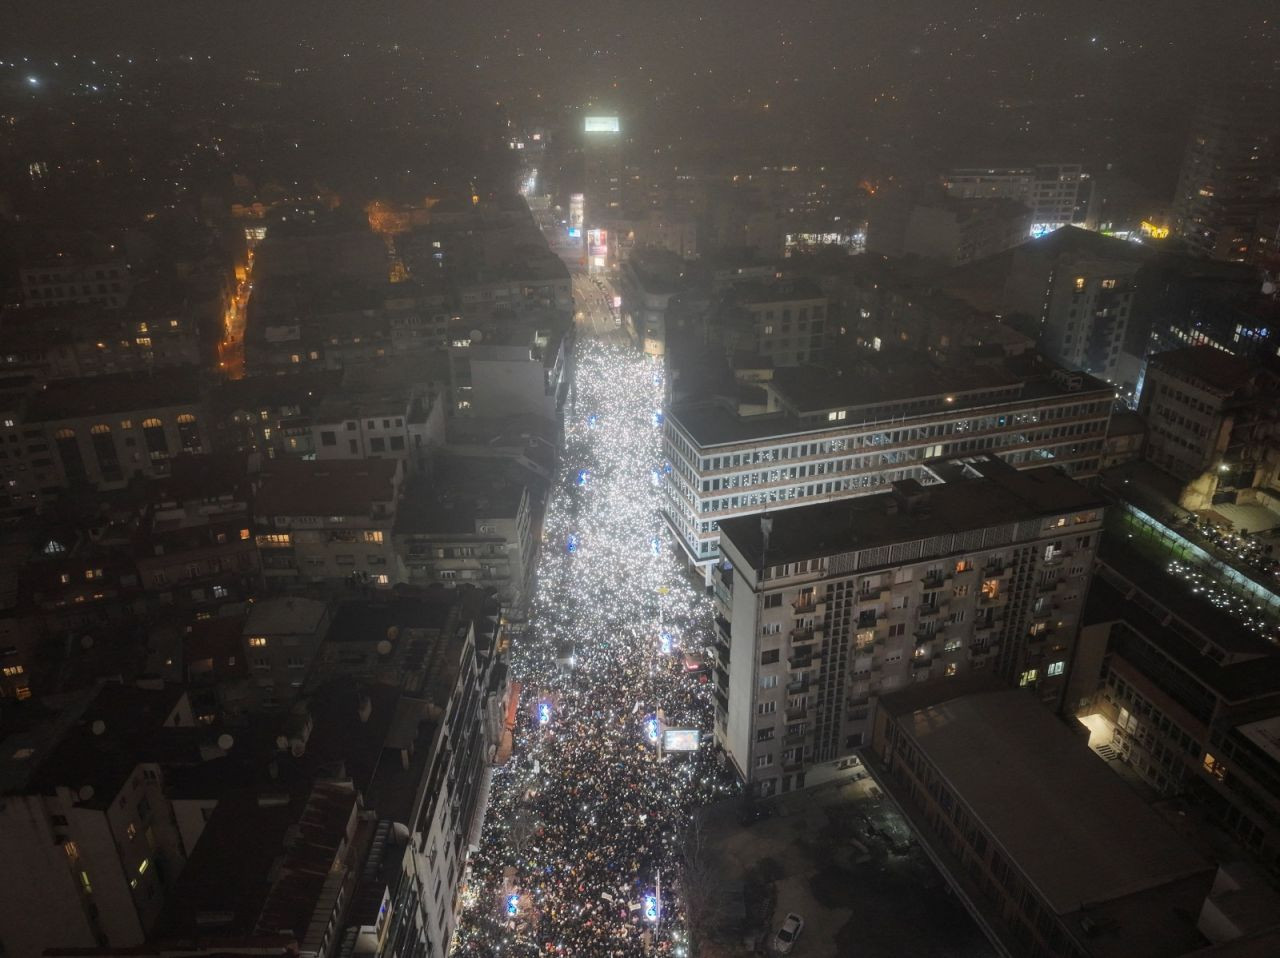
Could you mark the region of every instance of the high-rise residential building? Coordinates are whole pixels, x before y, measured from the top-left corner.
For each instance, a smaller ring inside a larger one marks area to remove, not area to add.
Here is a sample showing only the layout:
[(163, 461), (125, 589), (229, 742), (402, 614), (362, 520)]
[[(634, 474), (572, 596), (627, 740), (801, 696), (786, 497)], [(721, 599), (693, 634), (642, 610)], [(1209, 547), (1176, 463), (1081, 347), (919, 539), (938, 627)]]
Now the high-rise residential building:
[(1195, 113), (1173, 204), (1173, 228), (1191, 248), (1210, 258), (1254, 263), (1277, 253), (1273, 211), (1280, 205), (1280, 121), (1277, 117), (1275, 94), (1258, 87), (1234, 86), (1205, 97)]
[(878, 698), (896, 688), (980, 672), (992, 673), (1009, 686), (1029, 688), (1052, 710), (1060, 705), (1101, 527), (1102, 499), (1052, 466), (1021, 472), (991, 456), (941, 461), (930, 467), (934, 486), (911, 480), (895, 483), (892, 492), (725, 521), (721, 527), (723, 561), (717, 569), (716, 737), (744, 781), (762, 796), (814, 784), (836, 775), (871, 738)]
[(710, 568), (717, 558), (720, 523), (732, 517), (873, 493), (900, 479), (933, 482), (926, 459), (990, 453), (1021, 469), (1055, 464), (1079, 479), (1096, 474), (1115, 393), (1109, 386), (1087, 375), (1063, 371), (1030, 354), (998, 365), (948, 366), (904, 362), (837, 373), (808, 367), (776, 370), (770, 381), (757, 384), (768, 392), (768, 412), (745, 416), (734, 406), (715, 400), (673, 406), (664, 420), (664, 448), (667, 464), (665, 515), (692, 562)]
[(1074, 225), (1090, 229), (1096, 229), (1095, 182), (1078, 164), (1047, 164), (1031, 167), (969, 168), (953, 170), (944, 177), (944, 187), (950, 196), (962, 199), (1010, 199), (1019, 201), (1031, 210), (1031, 236), (1040, 236), (1064, 226)]

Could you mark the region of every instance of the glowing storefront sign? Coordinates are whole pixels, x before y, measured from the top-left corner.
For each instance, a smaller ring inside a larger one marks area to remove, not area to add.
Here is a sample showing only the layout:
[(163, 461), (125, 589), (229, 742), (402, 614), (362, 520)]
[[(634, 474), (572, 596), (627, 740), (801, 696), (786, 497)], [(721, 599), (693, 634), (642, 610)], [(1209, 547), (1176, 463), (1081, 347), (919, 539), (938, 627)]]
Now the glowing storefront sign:
[(587, 116), (584, 121), (584, 131), (588, 133), (620, 133), (620, 128), (619, 116)]

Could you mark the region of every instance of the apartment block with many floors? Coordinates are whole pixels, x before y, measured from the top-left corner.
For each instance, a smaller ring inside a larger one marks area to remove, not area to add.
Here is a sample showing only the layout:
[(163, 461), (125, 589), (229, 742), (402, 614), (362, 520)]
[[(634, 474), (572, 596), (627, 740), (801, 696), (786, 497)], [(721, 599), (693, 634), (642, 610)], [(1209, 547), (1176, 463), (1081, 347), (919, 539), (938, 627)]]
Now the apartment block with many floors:
[(897, 688), (981, 672), (993, 674), (1009, 686), (1031, 689), (1052, 710), (1059, 706), (1101, 529), (1102, 499), (1052, 466), (1021, 472), (991, 456), (941, 462), (931, 467), (938, 485), (902, 480), (888, 493), (726, 521), (722, 527), (723, 560), (717, 568), (716, 736), (743, 780), (758, 794), (768, 795), (822, 782), (839, 773), (869, 739), (879, 697)]
[(1020, 469), (1056, 464), (1078, 479), (1095, 475), (1103, 449), (1114, 393), (1109, 386), (1084, 374), (1066, 372), (1030, 355), (995, 366), (964, 368), (920, 364), (834, 373), (813, 369), (778, 370), (769, 384), (771, 413), (744, 416), (715, 401), (673, 406), (664, 423), (664, 453), (671, 468), (666, 480), (664, 513), (691, 562), (704, 566), (710, 585), (710, 568), (718, 556), (720, 524), (734, 517), (874, 493), (899, 480), (935, 481), (925, 466), (926, 459), (991, 453)]

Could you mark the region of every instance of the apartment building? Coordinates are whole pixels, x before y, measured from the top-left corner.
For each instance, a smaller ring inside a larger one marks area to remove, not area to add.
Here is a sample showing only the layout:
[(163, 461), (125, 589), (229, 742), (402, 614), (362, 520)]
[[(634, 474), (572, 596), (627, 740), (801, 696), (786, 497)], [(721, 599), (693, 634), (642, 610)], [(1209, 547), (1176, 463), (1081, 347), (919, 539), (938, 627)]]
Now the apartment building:
[(64, 699), (61, 709), (36, 712), (6, 735), (0, 769), (0, 848), (14, 879), (0, 883), (0, 944), (9, 956), (37, 955), (54, 944), (85, 948), (134, 946), (141, 943), (161, 912), (190, 850), (183, 845), (165, 789), (167, 765), (200, 762), (199, 739), (187, 694), (181, 688), (157, 682), (145, 688), (111, 683)]
[(1269, 461), (1277, 423), (1273, 405), (1280, 392), (1280, 375), (1268, 360), (1252, 361), (1203, 345), (1158, 354), (1150, 358), (1138, 410), (1147, 420), (1146, 459), (1185, 483), (1180, 502), (1189, 509), (1209, 508), (1216, 502), (1236, 502), (1241, 494), (1266, 483), (1275, 472)]
[(913, 363), (833, 373), (814, 369), (778, 370), (768, 384), (772, 413), (745, 415), (717, 401), (674, 406), (664, 420), (664, 453), (672, 468), (666, 482), (664, 514), (691, 562), (709, 568), (718, 555), (719, 523), (732, 517), (867, 494), (900, 480), (932, 481), (924, 463), (931, 458), (990, 453), (1021, 469), (1053, 464), (1079, 479), (1096, 474), (1114, 398), (1111, 388), (1087, 375), (1063, 371), (1032, 355), (997, 366), (974, 365), (964, 368)]
[(1164, 597), (1143, 591), (1116, 566), (1103, 562), (1085, 610), (1069, 695), (1076, 714), (1090, 730), (1089, 746), (1118, 758), (1151, 789), (1165, 797), (1179, 796), (1199, 806), (1208, 820), (1228, 833), (1260, 864), (1270, 867), (1280, 855), (1280, 658), (1280, 649), (1211, 607), (1181, 603), (1174, 613)]
[(107, 490), (123, 488), (136, 478), (167, 475), (174, 459), (209, 451), (208, 419), (198, 380), (189, 368), (158, 371), (150, 375), (118, 374), (66, 379), (9, 393), (0, 423), (6, 444), (0, 452), (1, 508), (16, 512), (36, 510), (61, 488), (83, 486)]
[(399, 508), (393, 534), (398, 580), (420, 585), (439, 583), (450, 587), (465, 583), (495, 590), (507, 607), (524, 610), (529, 597), (534, 559), (534, 518), (541, 513), (547, 484), (525, 468), (504, 458), (451, 456), (440, 461), (431, 476), (415, 476), (407, 483), (404, 498)]
[(719, 339), (728, 353), (747, 352), (767, 359), (775, 366), (795, 366), (821, 361), (831, 340), (831, 327), (828, 321), (829, 300), (815, 282), (798, 278), (764, 283), (745, 283), (734, 287), (712, 324), (712, 335)]
[[(1179, 958), (1213, 952), (1202, 909), (1215, 888), (1215, 868), (1196, 848), (1054, 716), (1021, 691), (994, 688), (978, 679), (904, 689), (884, 698), (868, 758), (879, 783), (890, 793), (957, 897), (987, 934), (997, 954), (1043, 958)], [(1241, 941), (1242, 949), (1223, 954), (1268, 954), (1268, 946)], [(1250, 904), (1236, 901), (1237, 914), (1249, 911)]]
[(927, 487), (912, 479), (896, 483), (892, 492), (725, 521), (722, 526), (722, 560), (717, 573), (716, 736), (743, 780), (758, 794), (768, 795), (818, 783), (836, 775), (869, 740), (878, 698), (896, 688), (986, 671), (1009, 685), (1029, 689), (1051, 710), (1060, 706), (1102, 522), (1102, 500), (1053, 467), (1021, 472), (991, 456), (943, 462), (933, 467), (939, 483)]
[(383, 588), (392, 584), (391, 536), (404, 475), (404, 463), (397, 459), (341, 460), (317, 461), (279, 459), (272, 461), (255, 496), (254, 513), (258, 529), (257, 543), (262, 556), (263, 574), (269, 586), (287, 587), (313, 583), (366, 583)]
[(965, 199), (1007, 199), (1019, 201), (1031, 211), (1031, 236), (1038, 236), (1065, 226), (1076, 225), (1091, 229), (1096, 229), (1095, 186), (1093, 179), (1077, 164), (1048, 164), (1032, 167), (1014, 168), (958, 169), (951, 171), (944, 179), (944, 187), (950, 196)]
[(113, 245), (101, 244), (95, 250), (90, 243), (85, 249), (49, 249), (30, 258), (21, 268), (20, 277), (25, 303), (30, 306), (43, 307), (72, 304), (94, 304), (112, 308), (121, 307), (128, 299), (133, 282), (122, 252)]

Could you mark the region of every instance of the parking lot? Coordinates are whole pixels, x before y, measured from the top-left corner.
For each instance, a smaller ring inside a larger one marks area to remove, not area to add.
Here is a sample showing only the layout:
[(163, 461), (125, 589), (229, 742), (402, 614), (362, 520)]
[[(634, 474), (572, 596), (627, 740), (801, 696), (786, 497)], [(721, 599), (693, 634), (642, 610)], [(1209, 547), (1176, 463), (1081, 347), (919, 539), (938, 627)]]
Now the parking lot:
[(772, 937), (788, 912), (803, 916), (806, 925), (791, 954), (805, 958), (989, 958), (994, 954), (986, 939), (914, 841), (907, 825), (868, 779), (799, 792), (769, 800), (773, 815), (745, 825), (741, 799), (706, 810), (702, 820), (707, 872), (717, 877), (717, 896), (714, 906), (706, 908), (699, 937), (704, 955), (773, 954)]

